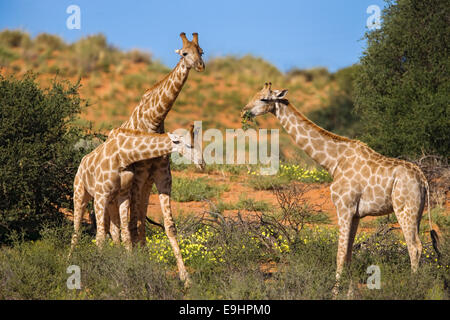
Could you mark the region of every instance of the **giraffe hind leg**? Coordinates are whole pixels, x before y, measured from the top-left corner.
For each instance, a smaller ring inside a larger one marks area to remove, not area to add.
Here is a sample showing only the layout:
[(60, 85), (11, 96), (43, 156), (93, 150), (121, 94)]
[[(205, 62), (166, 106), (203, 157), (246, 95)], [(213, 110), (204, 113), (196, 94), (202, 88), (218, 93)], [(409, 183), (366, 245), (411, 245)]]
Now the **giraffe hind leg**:
[(109, 218), (110, 222), (109, 229), (110, 234), (114, 244), (119, 245), (120, 243), (120, 230), (121, 226), (119, 214), (119, 210), (118, 205), (116, 200), (113, 201), (107, 205), (106, 213), (105, 214), (110, 217)]
[(419, 236), (419, 228), (424, 206), (424, 197), (420, 197), (420, 186), (416, 185), (412, 185), (400, 180), (394, 188), (392, 198), (394, 211), (398, 222), (402, 230), (407, 246), (411, 264), (411, 268), (413, 272), (417, 271), (419, 265), (422, 249), (422, 245)]
[(88, 203), (92, 198), (86, 190), (83, 184), (78, 184), (76, 188), (75, 188), (73, 200), (74, 202), (74, 231), (71, 242), (71, 246), (69, 256), (70, 257), (76, 245), (77, 245), (80, 234), (80, 230), (83, 216), (86, 209)]
[(94, 204), (97, 226), (96, 243), (99, 248), (102, 248), (104, 244), (106, 237), (106, 216), (105, 212), (106, 206), (106, 196), (100, 195), (96, 195), (95, 199), (94, 200)]

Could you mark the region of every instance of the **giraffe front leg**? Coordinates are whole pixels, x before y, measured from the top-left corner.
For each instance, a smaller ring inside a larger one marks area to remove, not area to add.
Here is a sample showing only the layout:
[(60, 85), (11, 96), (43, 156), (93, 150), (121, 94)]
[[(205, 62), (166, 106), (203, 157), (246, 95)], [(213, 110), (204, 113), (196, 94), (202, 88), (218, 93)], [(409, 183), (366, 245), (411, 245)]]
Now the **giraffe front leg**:
[(130, 235), (129, 225), (128, 214), (130, 201), (129, 198), (130, 198), (128, 192), (127, 194), (121, 195), (119, 197), (119, 209), (120, 223), (121, 237), (125, 247), (128, 251), (131, 251), (132, 247), (131, 234)]
[(171, 246), (175, 256), (180, 278), (185, 284), (185, 287), (190, 287), (191, 281), (189, 275), (185, 267), (180, 250), (178, 242), (176, 237), (177, 233), (175, 224), (172, 216), (170, 204), (170, 198), (168, 194), (160, 194), (159, 196), (164, 218), (164, 225), (166, 234), (169, 239)]
[(190, 286), (191, 282), (190, 277), (185, 267), (182, 257), (178, 242), (176, 237), (177, 233), (175, 224), (172, 215), (170, 201), (170, 194), (171, 190), (172, 180), (170, 172), (170, 167), (162, 168), (162, 170), (155, 171), (154, 178), (155, 184), (159, 194), (160, 203), (163, 214), (165, 231), (167, 236), (168, 237), (175, 256), (179, 273), (180, 278), (184, 283), (186, 288)]
[(337, 208), (338, 215), (339, 235), (338, 246), (336, 264), (337, 262), (336, 277), (336, 283), (333, 289), (333, 295), (335, 296), (339, 293), (340, 280), (341, 276), (345, 263), (350, 264), (351, 260), (352, 252), (352, 248), (357, 229), (359, 222), (359, 217), (355, 216), (356, 212), (356, 206), (346, 207), (341, 206)]

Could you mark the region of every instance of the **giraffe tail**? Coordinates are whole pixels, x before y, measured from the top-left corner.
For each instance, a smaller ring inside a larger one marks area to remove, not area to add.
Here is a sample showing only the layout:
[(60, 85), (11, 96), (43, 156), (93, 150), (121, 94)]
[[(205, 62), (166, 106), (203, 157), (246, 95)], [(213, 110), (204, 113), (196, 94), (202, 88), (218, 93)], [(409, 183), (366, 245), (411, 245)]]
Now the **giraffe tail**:
[(427, 194), (427, 207), (429, 223), (430, 231), (430, 235), (432, 242), (433, 247), (438, 257), (439, 259), (441, 255), (439, 248), (439, 238), (437, 232), (433, 229), (432, 224), (431, 214), (430, 203), (430, 190), (428, 182), (425, 179), (425, 186)]

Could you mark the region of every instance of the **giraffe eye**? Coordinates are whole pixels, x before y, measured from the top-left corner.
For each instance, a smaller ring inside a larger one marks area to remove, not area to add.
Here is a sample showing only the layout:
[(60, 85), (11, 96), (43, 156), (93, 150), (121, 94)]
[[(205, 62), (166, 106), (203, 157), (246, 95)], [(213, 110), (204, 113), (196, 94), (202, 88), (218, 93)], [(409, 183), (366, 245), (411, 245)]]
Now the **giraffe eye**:
[(188, 54), (189, 53), (185, 52), (184, 51), (183, 56), (187, 56)]

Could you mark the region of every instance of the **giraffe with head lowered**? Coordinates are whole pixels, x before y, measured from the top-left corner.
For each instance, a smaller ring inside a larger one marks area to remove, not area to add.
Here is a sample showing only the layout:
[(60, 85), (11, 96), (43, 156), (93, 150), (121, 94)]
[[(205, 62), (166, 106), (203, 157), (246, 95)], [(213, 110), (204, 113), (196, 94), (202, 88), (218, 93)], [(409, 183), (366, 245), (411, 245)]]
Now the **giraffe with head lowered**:
[[(131, 247), (131, 240), (128, 221), (128, 210), (124, 210), (124, 206), (128, 207), (128, 194), (121, 189), (120, 172), (131, 164), (143, 160), (152, 159), (175, 152), (192, 161), (200, 168), (204, 168), (204, 163), (202, 155), (198, 148), (194, 148), (194, 126), (192, 125), (187, 136), (182, 136), (170, 133), (163, 134), (142, 132), (128, 129), (117, 128), (109, 134), (109, 138), (90, 153), (83, 157), (74, 180), (74, 233), (72, 239), (71, 253), (78, 239), (83, 214), (89, 201), (94, 199), (94, 206), (97, 225), (96, 243), (99, 247), (103, 246), (109, 222), (115, 225), (120, 231), (120, 235), (125, 246), (129, 251)], [(120, 241), (118, 234), (111, 234), (115, 243)]]
[[(170, 198), (172, 181), (169, 154), (153, 159), (140, 161), (132, 164), (121, 172), (121, 180), (123, 191), (128, 190), (130, 199), (130, 219), (129, 223), (132, 242), (145, 245), (145, 221), (149, 196), (154, 183), (159, 194), (159, 198), (164, 220), (165, 231), (169, 239), (177, 261), (180, 278), (189, 287), (190, 280), (184, 265), (176, 238), (176, 230), (171, 211)], [(152, 133), (164, 133), (164, 121), (167, 115), (183, 87), (192, 68), (199, 72), (204, 71), (205, 65), (202, 58), (203, 50), (199, 45), (197, 33), (193, 33), (192, 41), (188, 40), (185, 33), (181, 33), (182, 48), (174, 51), (180, 55), (180, 60), (174, 69), (165, 77), (146, 91), (132, 113), (131, 117), (120, 126), (119, 128), (137, 130)]]
[[(394, 211), (405, 238), (407, 244), (412, 270), (417, 270), (422, 249), (422, 245), (419, 238), (419, 226), (425, 203), (425, 198), (429, 191), (428, 182), (419, 167), (412, 163), (403, 160), (386, 157), (376, 152), (360, 141), (336, 135), (316, 125), (299, 112), (295, 108), (286, 98), (287, 90), (272, 90), (271, 83), (267, 83), (249, 102), (244, 108), (241, 115), (244, 119), (262, 115), (268, 113), (274, 114), (288, 133), (294, 138), (296, 143), (313, 159), (330, 173), (333, 177), (333, 181), (330, 187), (332, 201), (337, 209), (339, 232), (336, 279), (339, 280), (344, 264), (351, 262), (352, 247), (360, 219), (366, 216), (379, 216), (388, 214)], [(435, 234), (432, 228), (428, 202), (428, 211), (431, 234), (433, 238)]]

